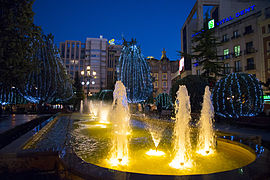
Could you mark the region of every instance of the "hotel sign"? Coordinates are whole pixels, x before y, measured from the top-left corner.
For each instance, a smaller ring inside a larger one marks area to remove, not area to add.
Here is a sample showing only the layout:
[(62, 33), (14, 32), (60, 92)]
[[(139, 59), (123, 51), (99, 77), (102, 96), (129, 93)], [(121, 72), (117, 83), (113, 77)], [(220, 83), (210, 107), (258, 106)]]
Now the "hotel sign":
[[(239, 12), (236, 13), (232, 16), (227, 17), (223, 19), (222, 20), (215, 23), (214, 19), (210, 20), (208, 23), (208, 29), (211, 29), (218, 26), (226, 23), (233, 20), (234, 19), (238, 18), (244, 15), (250, 13), (248, 12), (254, 11), (255, 7), (255, 5), (253, 5), (249, 7), (245, 9), (244, 9)], [(192, 35), (192, 37), (193, 37), (203, 32), (205, 30), (202, 30)]]

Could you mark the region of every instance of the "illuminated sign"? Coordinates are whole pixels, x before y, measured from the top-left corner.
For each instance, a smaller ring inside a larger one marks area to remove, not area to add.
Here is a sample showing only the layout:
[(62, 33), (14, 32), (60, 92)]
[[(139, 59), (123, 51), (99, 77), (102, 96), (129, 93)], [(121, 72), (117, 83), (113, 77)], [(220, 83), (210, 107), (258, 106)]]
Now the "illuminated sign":
[(148, 56), (147, 59), (154, 59), (154, 57), (152, 56)]
[[(214, 20), (215, 19), (210, 20), (208, 23), (208, 29), (211, 29), (215, 27), (216, 26), (218, 26), (226, 23), (234, 19), (235, 18), (237, 18), (246, 14), (254, 10), (255, 9), (255, 5), (253, 5), (245, 9), (240, 11), (240, 12), (235, 13), (235, 17), (231, 16), (225, 18), (220, 21), (219, 21), (215, 23)], [(192, 35), (192, 37), (193, 37), (203, 32), (205, 30), (202, 30)]]
[(213, 19), (209, 21), (208, 24), (208, 29), (211, 29), (215, 27), (215, 23), (214, 19)]
[(111, 41), (110, 39), (108, 43), (111, 45), (122, 45), (123, 44), (123, 40), (121, 40), (111, 39)]
[(179, 74), (181, 74), (181, 71), (185, 70), (184, 69), (184, 58), (181, 58), (179, 62)]

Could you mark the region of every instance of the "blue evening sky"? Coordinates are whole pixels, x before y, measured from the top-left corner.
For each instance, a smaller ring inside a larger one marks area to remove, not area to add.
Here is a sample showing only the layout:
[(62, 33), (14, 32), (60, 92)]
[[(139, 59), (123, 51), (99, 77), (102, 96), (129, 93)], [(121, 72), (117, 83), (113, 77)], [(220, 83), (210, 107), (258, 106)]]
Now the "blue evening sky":
[(85, 42), (87, 37), (97, 38), (101, 35), (108, 40), (114, 38), (120, 40), (123, 34), (125, 39), (130, 40), (132, 37), (137, 39), (138, 44), (140, 45), (144, 56), (153, 56), (158, 59), (160, 58), (162, 49), (165, 48), (167, 52), (167, 56), (172, 60), (179, 58), (177, 51), (181, 49), (181, 43), (180, 34), (182, 26), (196, 1), (197, 0), (36, 0), (33, 6), (33, 10), (35, 13), (34, 20), (35, 24), (41, 26), (45, 33), (52, 33), (55, 37), (55, 44), (67, 40), (78, 40)]

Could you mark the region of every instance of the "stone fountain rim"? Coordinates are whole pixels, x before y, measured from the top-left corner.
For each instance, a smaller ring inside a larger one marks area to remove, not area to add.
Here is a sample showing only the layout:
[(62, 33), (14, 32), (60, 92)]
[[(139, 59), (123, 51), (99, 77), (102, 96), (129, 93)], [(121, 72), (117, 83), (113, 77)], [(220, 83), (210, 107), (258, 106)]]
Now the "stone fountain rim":
[[(248, 173), (250, 169), (260, 171), (256, 166), (258, 162), (266, 159), (262, 157), (256, 157), (255, 161), (245, 166), (232, 170), (213, 173), (207, 174), (185, 175), (155, 175), (139, 173), (120, 171), (98, 166), (94, 164), (86, 162), (79, 157), (73, 150), (73, 146), (69, 143), (64, 149), (65, 153), (63, 156), (59, 155), (62, 165), (72, 173), (86, 179), (96, 178), (109, 179), (126, 179), (127, 177), (130, 179), (142, 179), (140, 178), (149, 179), (165, 179), (163, 178), (170, 179), (174, 179), (178, 177), (184, 177), (193, 179), (198, 177), (205, 178), (205, 177), (212, 178), (229, 177), (235, 177), (242, 178), (245, 176), (239, 175), (239, 170), (242, 169), (246, 172), (247, 171)], [(246, 145), (239, 142), (227, 140), (228, 139), (217, 138), (221, 141), (240, 146), (245, 149), (249, 151), (256, 156), (255, 151), (250, 147)], [(244, 177), (249, 177), (248, 175)]]

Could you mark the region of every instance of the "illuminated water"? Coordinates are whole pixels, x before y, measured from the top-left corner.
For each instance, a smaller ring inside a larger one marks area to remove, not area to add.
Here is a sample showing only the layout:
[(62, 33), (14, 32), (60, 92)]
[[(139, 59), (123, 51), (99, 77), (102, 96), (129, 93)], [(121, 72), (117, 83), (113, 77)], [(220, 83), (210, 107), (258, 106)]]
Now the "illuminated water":
[(189, 121), (191, 120), (190, 111), (191, 113), (189, 96), (187, 90), (185, 86), (179, 86), (179, 90), (177, 91), (177, 95), (175, 103), (175, 111), (176, 117), (173, 136), (173, 157), (174, 157), (172, 161), (169, 165), (174, 168), (180, 169), (181, 168), (188, 168), (192, 166), (191, 157), (191, 145), (190, 136)]
[(206, 86), (205, 91), (202, 108), (201, 112), (201, 116), (198, 125), (198, 129), (199, 135), (198, 133), (197, 148), (197, 152), (203, 155), (208, 155), (214, 153), (215, 149), (215, 143), (216, 145), (215, 138), (213, 128), (214, 110), (211, 99), (211, 93), (208, 86)]
[(117, 81), (115, 85), (115, 89), (113, 93), (113, 105), (112, 103), (113, 108), (112, 112), (113, 116), (112, 121), (112, 130), (111, 135), (112, 147), (109, 154), (110, 154), (110, 159), (109, 157), (108, 163), (113, 166), (123, 165), (127, 165), (129, 156), (128, 150), (129, 142), (128, 136), (130, 132), (129, 121), (130, 118), (128, 105), (127, 100), (126, 89), (122, 82), (121, 81)]
[(160, 120), (130, 120), (125, 86), (119, 81), (115, 84), (114, 99), (112, 106), (106, 107), (101, 103), (96, 114), (73, 114), (72, 116), (74, 123), (71, 142), (75, 152), (80, 158), (89, 163), (102, 167), (117, 170), (137, 173), (161, 175), (177, 175), (206, 174), (226, 171), (231, 170), (245, 166), (253, 162), (256, 158), (255, 154), (242, 144), (227, 142), (221, 139), (215, 140), (212, 127), (213, 109), (210, 98), (210, 92), (208, 88), (205, 89), (204, 101), (200, 120), (197, 128), (190, 128), (190, 106), (188, 93), (185, 86), (180, 86), (178, 91), (175, 105), (176, 107), (176, 120), (171, 122)]
[[(217, 147), (215, 153), (205, 156), (196, 153), (196, 145), (192, 144), (192, 150), (191, 154), (192, 158), (192, 167), (190, 168), (178, 169), (174, 168), (169, 165), (173, 160), (172, 141), (171, 137), (173, 132), (173, 122), (169, 126), (163, 122), (159, 122), (161, 126), (168, 126), (164, 131), (157, 150), (165, 153), (162, 155), (149, 155), (147, 154), (151, 149), (155, 151), (155, 146), (150, 133), (145, 122), (132, 119), (130, 124), (131, 132), (128, 143), (128, 166), (122, 165), (114, 166), (108, 161), (111, 157), (110, 153), (112, 145), (112, 139), (111, 135), (114, 130), (111, 124), (101, 124), (98, 119), (90, 116), (81, 117), (80, 114), (73, 114), (74, 123), (73, 138), (72, 142), (74, 150), (79, 157), (85, 161), (101, 167), (123, 171), (147, 174), (172, 175), (203, 174), (207, 174), (231, 170), (245, 166), (249, 164), (255, 160), (255, 154), (239, 145), (225, 142), (221, 139), (217, 139)], [(193, 133), (195, 134), (196, 129), (192, 129)]]

